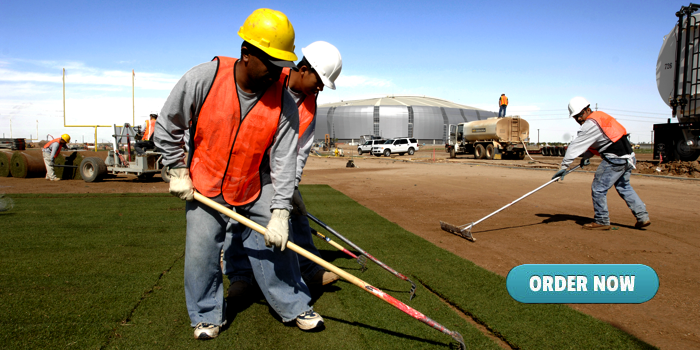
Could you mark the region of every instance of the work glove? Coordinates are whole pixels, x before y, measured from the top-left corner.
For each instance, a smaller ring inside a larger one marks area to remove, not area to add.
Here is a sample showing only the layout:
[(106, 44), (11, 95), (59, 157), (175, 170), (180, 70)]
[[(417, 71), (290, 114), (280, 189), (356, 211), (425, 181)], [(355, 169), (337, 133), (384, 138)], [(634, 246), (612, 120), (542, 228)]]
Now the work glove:
[(559, 180), (563, 180), (567, 169), (560, 169), (560, 170), (556, 172), (554, 176), (553, 175), (552, 180), (557, 179), (555, 178), (559, 177)]
[(189, 170), (183, 166), (179, 168), (169, 168), (170, 183), (169, 192), (174, 195), (184, 200), (190, 201), (193, 200), (194, 194), (194, 188), (191, 180), (189, 174)]
[(289, 211), (285, 209), (273, 209), (270, 220), (266, 228), (265, 237), (265, 243), (267, 247), (275, 246), (279, 247), (281, 251), (285, 250), (289, 234)]
[(52, 158), (52, 160), (50, 160), (49, 165), (51, 166), (55, 166), (55, 162)]
[(582, 158), (580, 164), (581, 168), (590, 164), (590, 159), (588, 158)]
[(306, 208), (299, 191), (298, 188), (295, 188), (292, 199), (292, 203), (293, 207), (292, 214), (297, 215), (306, 216), (307, 212)]

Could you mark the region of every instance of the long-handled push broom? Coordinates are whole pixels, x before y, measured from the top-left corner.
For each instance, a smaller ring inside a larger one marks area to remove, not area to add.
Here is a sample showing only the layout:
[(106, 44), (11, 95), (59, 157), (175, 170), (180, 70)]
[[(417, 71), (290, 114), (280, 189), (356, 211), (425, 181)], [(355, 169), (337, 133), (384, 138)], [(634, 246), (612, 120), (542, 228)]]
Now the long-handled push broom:
[[(513, 201), (505, 206), (490, 214), (475, 222), (459, 226), (454, 225), (441, 221), (440, 220), (440, 225), (443, 230), (460, 235), (466, 239), (472, 242), (476, 240), (472, 235), (471, 230), (475, 225), (496, 214), (521, 200), (536, 192), (554, 182), (558, 181), (562, 177), (556, 177), (543, 185), (519, 198)], [(572, 172), (581, 167), (582, 166), (578, 165), (577, 166), (566, 172), (561, 176), (564, 176), (569, 173)]]
[[(414, 318), (445, 334), (450, 336), (459, 343), (459, 347), (463, 350), (467, 350), (462, 336), (458, 332), (450, 330), (416, 310), (362, 280), (331, 264), (291, 242), (287, 242), (287, 248), (303, 256), (325, 268), (327, 270), (334, 272), (346, 280), (383, 300)], [(265, 234), (266, 228), (247, 218), (213, 201), (197, 192), (194, 192), (194, 199), (247, 226), (263, 235)]]

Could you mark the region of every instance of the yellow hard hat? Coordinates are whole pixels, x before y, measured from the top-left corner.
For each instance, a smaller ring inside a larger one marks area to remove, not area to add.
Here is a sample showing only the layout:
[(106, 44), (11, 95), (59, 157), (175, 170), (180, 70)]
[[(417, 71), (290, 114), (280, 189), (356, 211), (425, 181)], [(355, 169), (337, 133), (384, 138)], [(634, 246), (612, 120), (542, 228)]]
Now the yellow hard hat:
[(297, 60), (294, 50), (295, 33), (292, 25), (289, 21), (286, 15), (281, 12), (269, 9), (263, 8), (254, 11), (246, 20), (240, 28), (238, 34), (242, 39), (258, 48), (274, 58), (287, 61), (293, 61)]
[(62, 139), (67, 143), (69, 143), (71, 138), (68, 134), (64, 134), (61, 136), (61, 140)]

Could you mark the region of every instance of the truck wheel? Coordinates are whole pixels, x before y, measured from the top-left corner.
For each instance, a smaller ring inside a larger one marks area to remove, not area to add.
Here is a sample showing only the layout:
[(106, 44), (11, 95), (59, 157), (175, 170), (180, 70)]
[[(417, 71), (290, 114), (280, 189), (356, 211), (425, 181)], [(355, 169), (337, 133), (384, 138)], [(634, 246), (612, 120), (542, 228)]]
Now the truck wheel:
[(414, 148), (410, 147), (412, 148), (409, 148), (408, 153), (410, 155), (414, 155), (415, 151)]
[(486, 155), (485, 153), (486, 153), (484, 146), (480, 144), (479, 144), (475, 147), (474, 154), (474, 158), (477, 159), (484, 159)]
[(168, 172), (168, 168), (167, 167), (163, 167), (161, 171), (161, 176), (162, 180), (166, 183), (169, 183), (170, 181), (170, 177)]
[(101, 181), (104, 177), (107, 172), (106, 166), (104, 162), (101, 158), (97, 157), (88, 157), (83, 159), (81, 163), (79, 168), (81, 176), (85, 182), (92, 182)]
[(391, 153), (392, 152), (388, 149), (386, 149), (383, 153), (385, 157), (389, 157)]
[(488, 159), (493, 159), (494, 157), (495, 152), (494, 147), (492, 144), (488, 144), (485, 150), (485, 158)]
[(361, 148), (357, 148), (359, 149), (356, 151), (358, 151), (358, 155), (362, 155), (363, 153)]
[(541, 151), (542, 156), (547, 156), (549, 155), (548, 152), (547, 148), (542, 148)]
[(681, 139), (677, 140), (675, 144), (675, 152), (676, 159), (683, 161), (695, 161), (698, 157), (699, 154), (697, 150), (691, 148), (686, 144), (685, 139), (681, 138)]
[(451, 150), (450, 148), (449, 156), (450, 154), (450, 158), (455, 158), (456, 156), (456, 152), (454, 148), (452, 148)]

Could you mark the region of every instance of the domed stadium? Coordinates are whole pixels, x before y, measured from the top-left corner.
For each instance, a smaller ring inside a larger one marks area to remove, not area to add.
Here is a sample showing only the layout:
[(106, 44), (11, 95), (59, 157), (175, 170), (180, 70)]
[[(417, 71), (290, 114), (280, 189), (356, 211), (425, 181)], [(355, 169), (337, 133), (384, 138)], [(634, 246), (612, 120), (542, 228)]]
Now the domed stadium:
[(444, 143), (446, 139), (449, 125), (478, 120), (483, 120), (497, 116), (496, 112), (488, 111), (435, 98), (422, 96), (388, 96), (384, 97), (331, 103), (318, 105), (315, 139), (323, 139), (327, 133), (332, 139), (336, 139), (340, 142), (358, 141), (361, 135), (371, 135), (383, 138), (409, 137), (418, 139), (420, 143)]

